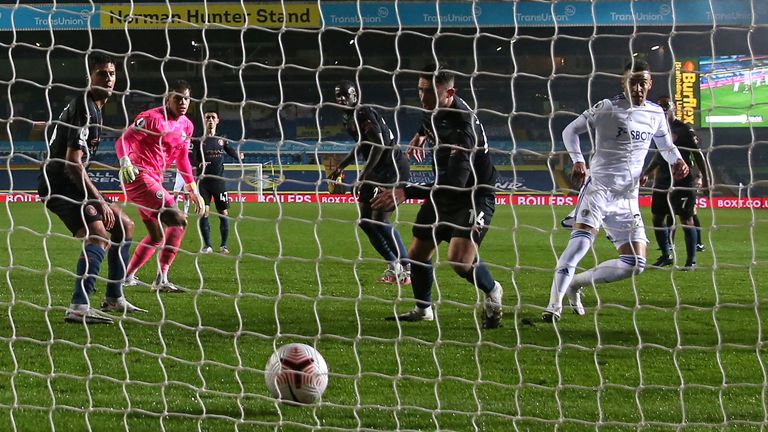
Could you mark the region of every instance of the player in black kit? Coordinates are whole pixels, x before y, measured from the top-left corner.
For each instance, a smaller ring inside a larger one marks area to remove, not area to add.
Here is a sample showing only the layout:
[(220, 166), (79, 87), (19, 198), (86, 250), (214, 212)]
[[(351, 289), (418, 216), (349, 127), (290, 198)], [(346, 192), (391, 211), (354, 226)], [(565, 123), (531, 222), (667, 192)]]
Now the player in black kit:
[(406, 249), (399, 232), (390, 222), (391, 211), (371, 209), (371, 201), (382, 187), (392, 187), (408, 180), (410, 176), (409, 165), (399, 148), (394, 146), (393, 136), (385, 121), (375, 109), (367, 106), (359, 106), (359, 92), (352, 81), (342, 81), (335, 88), (335, 99), (338, 104), (344, 106), (344, 126), (357, 144), (329, 175), (333, 182), (341, 177), (344, 169), (359, 157), (367, 160), (357, 179), (358, 205), (360, 216), (360, 226), (376, 250), (388, 263), (388, 267), (379, 281), (384, 283), (410, 285), (410, 266)]
[(650, 175), (654, 175), (654, 190), (652, 200), (652, 217), (656, 239), (663, 253), (654, 264), (655, 268), (673, 264), (669, 228), (666, 223), (667, 215), (679, 215), (685, 237), (687, 257), (684, 270), (692, 270), (696, 264), (696, 254), (699, 242), (699, 232), (694, 222), (697, 193), (696, 178), (701, 175), (704, 188), (708, 183), (708, 169), (698, 145), (699, 139), (692, 128), (676, 118), (673, 104), (669, 97), (662, 97), (657, 101), (667, 114), (673, 139), (686, 163), (693, 169), (684, 179), (672, 181), (672, 176), (667, 164), (658, 153), (646, 169), (641, 180), (641, 184), (645, 183)]
[(220, 120), (217, 112), (208, 110), (204, 112), (205, 136), (202, 140), (194, 140), (191, 156), (192, 164), (197, 167), (197, 173), (201, 178), (199, 186), (200, 195), (205, 203), (205, 210), (199, 219), (200, 228), (204, 243), (201, 253), (211, 253), (213, 249), (211, 245), (209, 217), (211, 198), (215, 202), (216, 209), (220, 216), (220, 226), (221, 240), (220, 253), (229, 254), (228, 243), (229, 226), (228, 213), (229, 203), (224, 176), (224, 166), (223, 157), (225, 153), (238, 161), (244, 158), (243, 153), (239, 153), (230, 146), (227, 140), (216, 136), (217, 127)]
[(497, 173), (491, 161), (483, 128), (479, 120), (465, 102), (455, 94), (453, 74), (429, 65), (420, 76), (418, 85), (419, 95), (425, 112), (422, 126), (410, 143), (408, 152), (419, 159), (425, 145), (429, 146), (433, 154), (433, 171), (436, 179), (432, 185), (407, 185), (380, 192), (373, 204), (373, 208), (391, 208), (409, 198), (426, 199), (417, 215), (413, 231), (414, 238), (409, 251), (412, 264), (411, 278), (416, 307), (407, 313), (389, 318), (401, 321), (433, 320), (431, 288), (433, 283), (432, 256), (438, 244), (443, 241), (449, 242), (447, 259), (454, 271), (485, 293), (483, 308), (483, 328), (499, 327), (502, 314), (503, 287), (493, 278), (488, 268), (477, 256), (477, 251), (489, 227), (495, 208), (495, 187)]
[(87, 93), (72, 98), (54, 125), (50, 140), (48, 157), (44, 162), (39, 179), (38, 192), (46, 207), (60, 218), (75, 237), (84, 239), (82, 250), (76, 266), (77, 276), (70, 306), (65, 313), (65, 321), (91, 324), (96, 323), (108, 324), (113, 322), (111, 318), (90, 307), (89, 297), (93, 292), (100, 267), (106, 252), (109, 266), (107, 287), (101, 311), (122, 313), (147, 312), (130, 304), (123, 295), (122, 285), (128, 260), (134, 224), (121, 208), (111, 204), (97, 189), (88, 176), (87, 169), (100, 144), (102, 128), (102, 108), (111, 94), (116, 81), (115, 63), (111, 58), (98, 54), (91, 54), (89, 58), (90, 82)]

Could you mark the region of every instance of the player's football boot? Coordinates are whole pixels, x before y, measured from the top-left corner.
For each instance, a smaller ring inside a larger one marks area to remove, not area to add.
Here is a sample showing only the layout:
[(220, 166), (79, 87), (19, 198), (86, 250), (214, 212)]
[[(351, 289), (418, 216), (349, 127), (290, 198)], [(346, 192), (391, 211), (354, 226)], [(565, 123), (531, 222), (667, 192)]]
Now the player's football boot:
[(379, 279), (378, 281), (381, 283), (390, 284), (397, 284), (397, 276), (395, 268), (390, 264), (388, 264), (387, 268)]
[(133, 276), (126, 277), (126, 278), (122, 285), (124, 286), (122, 287), (131, 287), (140, 285), (140, 281), (135, 275)]
[(488, 329), (492, 329), (500, 327), (503, 314), (503, 288), (499, 282), (495, 281), (494, 289), (489, 293), (486, 296), (483, 307), (483, 328)]
[(205, 246), (207, 247), (203, 247), (200, 251), (201, 254), (209, 254), (213, 252), (213, 250), (211, 246)]
[(131, 313), (146, 313), (147, 310), (137, 307), (128, 302), (124, 297), (120, 297), (116, 299), (112, 298), (105, 298), (101, 306), (101, 310), (104, 312)]
[(554, 305), (549, 305), (542, 313), (542, 321), (549, 323), (552, 323), (556, 322), (560, 319), (562, 308)]
[(576, 315), (580, 316), (584, 316), (586, 313), (585, 309), (582, 303), (582, 295), (583, 287), (575, 286), (570, 286), (566, 291), (566, 297), (568, 298), (569, 304), (572, 310)]
[(657, 260), (652, 266), (655, 267), (659, 268), (667, 266), (674, 264), (674, 260), (671, 256), (667, 255), (661, 255)]
[(151, 292), (158, 292), (177, 293), (182, 292), (185, 290), (176, 286), (165, 278), (159, 273), (158, 273), (156, 278), (151, 287)]
[(388, 267), (378, 281), (381, 283), (390, 284), (410, 285), (411, 284), (409, 267), (398, 263), (393, 264), (388, 264)]
[(411, 285), (411, 281), (410, 272), (408, 271), (402, 270), (404, 271), (398, 272), (397, 277), (398, 280), (400, 285)]
[(221, 246), (219, 252), (224, 255), (228, 255), (230, 252), (227, 246)]
[(706, 248), (704, 244), (700, 243), (696, 245), (696, 251), (699, 252), (705, 252), (706, 250)]
[(685, 266), (680, 269), (683, 271), (691, 271), (695, 270), (696, 266), (696, 262), (694, 261), (690, 261), (690, 260), (686, 262)]
[(184, 292), (183, 289), (176, 286), (172, 283), (168, 281), (163, 281), (165, 282), (153, 283), (151, 289), (152, 292), (156, 292), (177, 293)]
[(431, 308), (425, 309), (416, 307), (408, 312), (404, 314), (393, 316), (387, 317), (386, 320), (389, 321), (414, 322), (421, 321), (434, 321), (434, 316)]
[(108, 316), (102, 314), (90, 307), (85, 310), (67, 309), (64, 317), (64, 321), (70, 323), (100, 324), (112, 324), (113, 320)]

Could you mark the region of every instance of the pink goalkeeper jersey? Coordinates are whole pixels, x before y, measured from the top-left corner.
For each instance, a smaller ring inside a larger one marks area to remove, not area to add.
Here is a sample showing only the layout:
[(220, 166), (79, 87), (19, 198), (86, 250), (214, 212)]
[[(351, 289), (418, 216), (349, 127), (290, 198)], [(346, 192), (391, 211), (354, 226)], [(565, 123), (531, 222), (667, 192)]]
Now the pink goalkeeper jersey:
[(161, 106), (140, 113), (136, 118), (133, 124), (116, 142), (116, 152), (119, 159), (127, 155), (134, 166), (138, 167), (140, 171), (162, 182), (163, 174), (174, 161), (186, 184), (191, 183), (194, 179), (188, 153), (194, 127), (189, 118), (183, 115), (175, 119), (166, 118), (165, 108)]

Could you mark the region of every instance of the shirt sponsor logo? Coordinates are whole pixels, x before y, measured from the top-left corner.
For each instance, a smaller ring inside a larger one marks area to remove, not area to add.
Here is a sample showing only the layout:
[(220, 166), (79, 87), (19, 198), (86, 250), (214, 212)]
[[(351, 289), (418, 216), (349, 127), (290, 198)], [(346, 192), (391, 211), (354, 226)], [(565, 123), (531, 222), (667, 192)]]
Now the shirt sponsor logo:
[(155, 194), (156, 198), (157, 198), (162, 200), (164, 197), (164, 192), (161, 190), (157, 190)]
[(653, 133), (652, 132), (636, 130), (631, 130), (630, 134), (632, 141), (637, 141), (644, 142), (648, 141), (653, 137)]

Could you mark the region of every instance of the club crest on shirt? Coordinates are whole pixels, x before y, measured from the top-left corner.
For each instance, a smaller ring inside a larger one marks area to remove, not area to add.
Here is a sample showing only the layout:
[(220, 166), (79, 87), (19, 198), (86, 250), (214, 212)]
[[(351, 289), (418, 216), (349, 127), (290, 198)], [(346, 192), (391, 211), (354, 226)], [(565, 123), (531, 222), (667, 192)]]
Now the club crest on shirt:
[(159, 190), (155, 193), (157, 199), (162, 199), (164, 198), (164, 194), (163, 191)]
[(590, 210), (588, 209), (583, 209), (581, 213), (582, 218), (583, 217), (586, 217), (590, 215)]
[(224, 145), (224, 140), (222, 139), (218, 139), (217, 141), (218, 145), (223, 147)]
[(138, 128), (144, 128), (145, 124), (145, 120), (143, 117), (139, 117), (141, 118), (136, 119), (134, 126)]
[(181, 137), (183, 141), (185, 141), (189, 138), (188, 137), (185, 131), (182, 131), (181, 133)]

